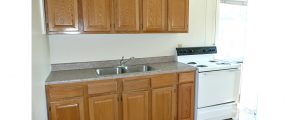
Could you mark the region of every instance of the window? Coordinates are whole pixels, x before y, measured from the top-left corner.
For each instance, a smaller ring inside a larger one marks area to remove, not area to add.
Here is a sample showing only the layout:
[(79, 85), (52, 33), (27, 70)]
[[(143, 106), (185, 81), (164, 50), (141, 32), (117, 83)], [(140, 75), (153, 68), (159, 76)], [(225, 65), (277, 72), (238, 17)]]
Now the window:
[(236, 0), (221, 0), (219, 4), (217, 24), (218, 25), (217, 30), (217, 35), (215, 44), (216, 44), (218, 51), (218, 53), (217, 58), (221, 58), (225, 59), (232, 58), (242, 59), (244, 55), (245, 44), (246, 34), (246, 26), (247, 6), (246, 1)]

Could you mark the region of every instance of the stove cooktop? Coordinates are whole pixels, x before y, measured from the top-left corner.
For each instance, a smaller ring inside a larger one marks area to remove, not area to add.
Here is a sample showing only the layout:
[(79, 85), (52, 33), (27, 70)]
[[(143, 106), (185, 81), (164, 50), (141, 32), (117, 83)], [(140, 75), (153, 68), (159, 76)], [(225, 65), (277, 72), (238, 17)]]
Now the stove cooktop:
[(221, 70), (226, 69), (230, 69), (239, 68), (241, 64), (241, 62), (234, 61), (230, 60), (226, 60), (218, 59), (215, 58), (217, 51), (215, 46), (212, 46), (208, 47), (197, 47), (181, 48), (177, 48), (177, 58), (178, 62), (184, 63), (198, 68), (199, 72), (210, 71)]
[[(229, 61), (221, 60), (210, 60), (208, 61), (209, 63), (207, 64), (215, 63), (217, 65), (229, 65), (233, 64)], [(200, 65), (196, 62), (188, 62), (187, 64), (195, 65), (200, 66), (207, 66), (205, 65)], [(205, 61), (202, 61), (202, 63), (205, 63)], [(238, 63), (243, 63), (241, 62), (235, 62)]]
[[(208, 71), (221, 70), (226, 69), (230, 69), (239, 68), (241, 64), (241, 63), (235, 61), (217, 60), (206, 59), (204, 58), (205, 56), (200, 55), (198, 56), (179, 56), (178, 58), (178, 62), (184, 63), (192, 66), (197, 68), (200, 72)], [(195, 61), (192, 61), (193, 60)]]

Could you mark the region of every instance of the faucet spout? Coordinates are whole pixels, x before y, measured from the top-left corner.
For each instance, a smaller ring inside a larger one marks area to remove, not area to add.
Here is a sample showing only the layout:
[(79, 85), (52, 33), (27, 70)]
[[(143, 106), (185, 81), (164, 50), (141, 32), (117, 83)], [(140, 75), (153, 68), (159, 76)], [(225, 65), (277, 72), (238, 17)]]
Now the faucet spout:
[(130, 58), (126, 60), (126, 58), (125, 60), (123, 55), (122, 58), (120, 61), (120, 65), (118, 66), (122, 67), (126, 67), (126, 65), (125, 64), (130, 61), (136, 58), (132, 57), (130, 57)]

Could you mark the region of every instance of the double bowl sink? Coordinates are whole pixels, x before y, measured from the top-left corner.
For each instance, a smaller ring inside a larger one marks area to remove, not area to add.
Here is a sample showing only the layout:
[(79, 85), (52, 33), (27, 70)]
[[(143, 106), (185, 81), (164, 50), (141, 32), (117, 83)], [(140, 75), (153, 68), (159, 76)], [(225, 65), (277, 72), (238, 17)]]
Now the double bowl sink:
[(151, 66), (145, 65), (135, 65), (133, 66), (126, 66), (118, 67), (104, 68), (96, 69), (96, 74), (97, 76), (108, 75), (114, 75), (128, 73), (141, 72), (145, 72), (154, 70)]

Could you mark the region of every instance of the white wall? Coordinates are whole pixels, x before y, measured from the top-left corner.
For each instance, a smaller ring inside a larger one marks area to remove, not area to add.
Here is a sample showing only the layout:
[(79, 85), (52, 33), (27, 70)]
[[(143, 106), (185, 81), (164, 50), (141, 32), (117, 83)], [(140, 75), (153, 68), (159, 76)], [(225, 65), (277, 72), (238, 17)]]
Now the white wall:
[(190, 0), (189, 21), (189, 33), (171, 34), (111, 34), (103, 34), (81, 35), (49, 35), (51, 59), (51, 64), (62, 63), (79, 62), (94, 61), (107, 60), (120, 59), (122, 55), (128, 57), (133, 56), (139, 58), (145, 57), (166, 56), (175, 55), (175, 49), (180, 43), (184, 47), (195, 46), (199, 46), (212, 45), (214, 42), (213, 37), (215, 30), (214, 24), (215, 20), (215, 9), (209, 9), (206, 7), (215, 7), (216, 0)]
[(217, 31), (216, 31), (218, 20), (217, 22), (218, 14), (218, 4), (217, 4), (219, 0), (205, 0), (206, 2), (206, 15), (205, 13), (206, 19), (206, 34), (205, 32), (206, 36), (206, 45), (214, 45), (215, 43), (215, 39), (217, 38), (216, 35)]
[(48, 45), (49, 45), (48, 41), (47, 36), (42, 34), (42, 27), (40, 9), (40, 0), (32, 0), (32, 120), (47, 120), (47, 110), (46, 106), (45, 87), (45, 81), (50, 71), (50, 65), (49, 50)]

